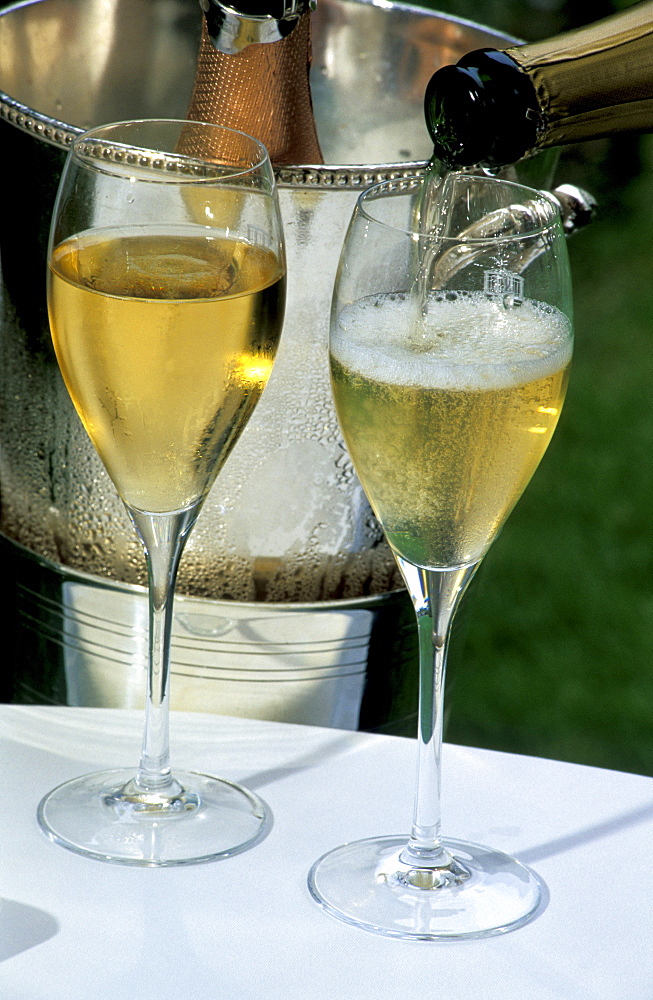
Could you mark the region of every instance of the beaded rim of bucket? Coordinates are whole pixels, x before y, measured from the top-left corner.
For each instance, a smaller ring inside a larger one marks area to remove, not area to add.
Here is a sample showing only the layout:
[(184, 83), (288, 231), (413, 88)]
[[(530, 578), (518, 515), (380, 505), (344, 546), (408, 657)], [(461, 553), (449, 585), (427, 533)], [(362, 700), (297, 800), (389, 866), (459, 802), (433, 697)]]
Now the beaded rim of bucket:
[[(422, 173), (427, 165), (426, 161), (412, 161), (399, 164), (380, 164), (372, 167), (357, 165), (287, 165), (274, 167), (277, 184), (281, 187), (304, 187), (323, 190), (344, 189), (362, 189), (386, 181), (401, 181)], [(24, 132), (31, 134), (65, 151), (85, 130), (53, 119), (27, 108), (4, 93), (0, 92), (0, 118)]]

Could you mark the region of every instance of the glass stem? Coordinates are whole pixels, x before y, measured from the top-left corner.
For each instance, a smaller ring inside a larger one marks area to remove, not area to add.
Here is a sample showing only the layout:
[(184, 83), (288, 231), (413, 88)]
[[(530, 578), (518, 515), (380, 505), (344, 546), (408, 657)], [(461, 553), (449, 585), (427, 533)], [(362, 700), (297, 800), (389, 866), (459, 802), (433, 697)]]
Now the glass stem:
[(412, 832), (409, 841), (401, 855), (401, 862), (420, 868), (449, 868), (452, 863), (451, 855), (443, 848), (440, 837), (441, 823), (441, 757), (443, 730), (444, 687), (447, 652), (453, 617), (460, 600), (476, 569), (478, 564), (442, 570), (425, 570), (397, 558), (417, 615), (419, 651), (418, 764)]
[(149, 586), (149, 664), (143, 742), (140, 765), (133, 783), (140, 793), (175, 796), (181, 791), (171, 776), (169, 748), (169, 687), (172, 616), (175, 582), (180, 559), (188, 536), (199, 512), (199, 503), (193, 507), (169, 513), (149, 513), (127, 507), (144, 547), (147, 561)]

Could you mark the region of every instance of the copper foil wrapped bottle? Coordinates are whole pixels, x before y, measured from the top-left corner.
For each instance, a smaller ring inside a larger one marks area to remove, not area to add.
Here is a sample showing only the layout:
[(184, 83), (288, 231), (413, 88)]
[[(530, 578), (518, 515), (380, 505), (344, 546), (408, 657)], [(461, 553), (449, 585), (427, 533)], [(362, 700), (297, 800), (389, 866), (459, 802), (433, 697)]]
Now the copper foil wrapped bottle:
[(304, 0), (274, 1), (241, 0), (228, 8), (215, 0), (202, 0), (205, 16), (196, 77), (188, 118), (226, 125), (256, 136), (265, 145), (274, 164), (321, 164), (323, 160), (314, 120), (309, 79), (311, 60), (311, 12)]

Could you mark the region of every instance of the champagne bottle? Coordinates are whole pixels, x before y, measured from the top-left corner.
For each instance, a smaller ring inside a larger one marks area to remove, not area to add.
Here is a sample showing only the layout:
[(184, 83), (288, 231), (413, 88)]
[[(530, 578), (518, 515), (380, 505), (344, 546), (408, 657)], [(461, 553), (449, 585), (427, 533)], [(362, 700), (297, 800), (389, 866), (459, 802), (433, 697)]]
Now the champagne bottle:
[(228, 6), (217, 0), (199, 0), (204, 13), (202, 36), (188, 118), (224, 125), (244, 131), (258, 138), (266, 146), (273, 164), (319, 164), (323, 162), (314, 120), (309, 81), (311, 54), (310, 12), (315, 6), (313, 0), (236, 0)]
[(494, 168), (509, 164), (538, 149), (583, 141), (627, 131), (648, 131), (653, 129), (653, 2), (648, 0), (586, 27), (576, 29), (544, 41), (499, 50), (477, 50), (464, 56), (456, 65), (443, 67), (432, 76), (425, 94), (426, 123), (435, 145), (435, 156), (451, 169), (478, 164)]

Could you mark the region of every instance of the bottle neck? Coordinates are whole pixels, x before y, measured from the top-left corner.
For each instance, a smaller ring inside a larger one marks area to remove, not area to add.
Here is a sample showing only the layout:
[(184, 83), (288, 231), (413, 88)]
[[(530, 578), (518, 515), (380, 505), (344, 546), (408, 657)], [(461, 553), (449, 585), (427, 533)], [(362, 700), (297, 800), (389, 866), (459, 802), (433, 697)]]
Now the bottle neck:
[(311, 36), (310, 13), (306, 12), (300, 17), (291, 33), (274, 43), (248, 45), (235, 55), (216, 50), (204, 21), (194, 87), (187, 115), (188, 119), (225, 125), (253, 135), (266, 146), (273, 164), (319, 164), (323, 162), (314, 121), (309, 81), (311, 54)]
[(653, 2), (634, 4), (634, 6), (588, 26), (570, 31), (548, 40), (506, 50), (531, 81), (537, 94), (543, 125), (538, 143), (542, 147), (572, 143), (628, 131), (649, 131), (653, 126), (653, 76), (651, 54), (653, 43)]
[(653, 127), (653, 77), (650, 52), (653, 41), (653, 0), (648, 0), (596, 23), (541, 42), (509, 48), (504, 51), (481, 50), (467, 54), (454, 66), (448, 66), (436, 72), (427, 86), (424, 111), (437, 156), (450, 168), (479, 164), (496, 168), (514, 162), (534, 149), (587, 140), (624, 131), (650, 131)]
[(206, 27), (215, 48), (226, 54), (237, 54), (250, 45), (274, 43), (290, 35), (298, 24), (303, 14), (315, 8), (316, 0), (232, 0), (227, 4), (219, 0), (199, 0), (205, 15)]
[(541, 118), (535, 89), (529, 78), (505, 52), (489, 49), (470, 52), (454, 66), (446, 66), (435, 73), (428, 84), (425, 96), (425, 112), (427, 124), (437, 156), (449, 169), (480, 164), (492, 166), (514, 162), (536, 143)]

